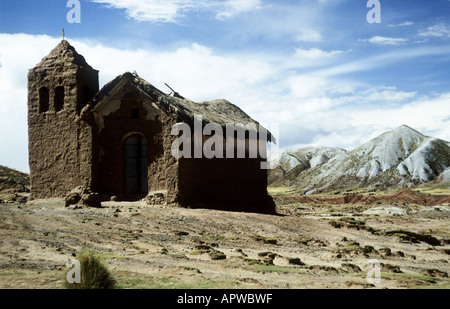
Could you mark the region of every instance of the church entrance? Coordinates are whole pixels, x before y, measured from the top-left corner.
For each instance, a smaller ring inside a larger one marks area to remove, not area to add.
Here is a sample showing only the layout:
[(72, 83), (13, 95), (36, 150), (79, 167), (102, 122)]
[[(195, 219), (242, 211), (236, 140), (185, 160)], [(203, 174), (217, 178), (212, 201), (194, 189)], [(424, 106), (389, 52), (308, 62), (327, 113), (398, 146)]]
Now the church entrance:
[(133, 196), (146, 195), (148, 192), (148, 177), (147, 154), (147, 141), (144, 136), (137, 134), (131, 136), (126, 140), (124, 152), (125, 158), (124, 166), (125, 168), (125, 190), (127, 196)]

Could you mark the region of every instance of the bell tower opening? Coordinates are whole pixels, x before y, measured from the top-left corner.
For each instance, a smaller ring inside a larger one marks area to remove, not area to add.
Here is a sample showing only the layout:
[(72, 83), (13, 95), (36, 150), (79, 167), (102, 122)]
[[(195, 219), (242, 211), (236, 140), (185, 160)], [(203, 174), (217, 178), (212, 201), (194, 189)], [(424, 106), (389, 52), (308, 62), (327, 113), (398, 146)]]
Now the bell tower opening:
[(64, 106), (64, 96), (65, 98), (64, 88), (63, 86), (59, 86), (55, 88), (54, 100), (55, 108), (56, 113), (57, 112), (63, 110)]
[(47, 87), (41, 87), (39, 90), (39, 113), (43, 113), (49, 111), (49, 91)]

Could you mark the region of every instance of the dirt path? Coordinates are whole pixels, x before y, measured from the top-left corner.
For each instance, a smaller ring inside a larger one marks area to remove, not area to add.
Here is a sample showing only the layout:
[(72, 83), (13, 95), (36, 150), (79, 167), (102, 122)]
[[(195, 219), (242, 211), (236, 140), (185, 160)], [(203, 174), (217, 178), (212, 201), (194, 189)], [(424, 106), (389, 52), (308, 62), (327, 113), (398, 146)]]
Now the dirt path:
[[(0, 204), (0, 288), (61, 288), (67, 270), (66, 263), (82, 248), (91, 248), (107, 263), (122, 288), (343, 288), (407, 288), (412, 287), (449, 288), (450, 212), (429, 207), (405, 207), (406, 215), (398, 216), (363, 214), (370, 206), (348, 204), (330, 205), (299, 204), (295, 200), (278, 204), (279, 215), (271, 215), (147, 206), (141, 203), (103, 202), (103, 208), (65, 208), (61, 200), (31, 201), (26, 205)], [(381, 263), (381, 283), (367, 283), (367, 272), (373, 269), (365, 265), (374, 258)], [(378, 233), (381, 231), (397, 231), (392, 235)], [(436, 239), (438, 244), (428, 241)]]

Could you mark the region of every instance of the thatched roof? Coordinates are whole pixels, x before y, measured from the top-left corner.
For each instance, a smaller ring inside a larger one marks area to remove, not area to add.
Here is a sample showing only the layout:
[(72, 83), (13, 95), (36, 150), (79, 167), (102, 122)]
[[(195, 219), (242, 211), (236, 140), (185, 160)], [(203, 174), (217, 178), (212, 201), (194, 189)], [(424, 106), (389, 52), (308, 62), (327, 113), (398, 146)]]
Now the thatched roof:
[[(177, 117), (177, 121), (192, 124), (195, 115), (201, 115), (204, 123), (215, 123), (223, 127), (227, 124), (239, 124), (246, 125), (253, 122), (259, 128), (259, 123), (250, 117), (238, 107), (228, 101), (223, 99), (201, 102), (195, 102), (185, 98), (175, 93), (175, 95), (166, 94), (142, 78), (134, 74), (128, 72), (118, 76), (113, 80), (104, 86), (88, 104), (82, 113), (95, 108), (97, 104), (115, 89), (119, 84), (128, 83), (132, 85), (142, 94), (156, 104), (167, 113)], [(271, 140), (271, 135), (268, 131), (268, 139)]]

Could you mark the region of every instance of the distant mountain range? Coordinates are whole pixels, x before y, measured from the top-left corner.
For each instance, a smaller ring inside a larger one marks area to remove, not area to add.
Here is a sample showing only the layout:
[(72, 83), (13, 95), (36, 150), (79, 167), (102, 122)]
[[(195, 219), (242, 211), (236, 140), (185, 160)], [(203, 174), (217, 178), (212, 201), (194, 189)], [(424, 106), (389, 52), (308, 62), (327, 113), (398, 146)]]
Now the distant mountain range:
[(450, 181), (450, 142), (427, 136), (405, 125), (403, 125), (371, 140), (356, 149), (349, 151), (337, 148), (321, 147), (308, 147), (296, 150), (290, 150), (282, 151), (279, 156), (279, 166), (269, 172), (269, 185), (273, 187), (287, 186), (296, 188), (300, 192), (304, 194), (333, 191), (355, 188), (366, 188), (376, 190), (382, 190), (394, 187), (413, 187), (430, 181), (445, 182)]

